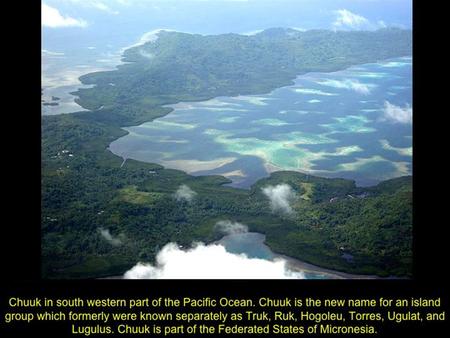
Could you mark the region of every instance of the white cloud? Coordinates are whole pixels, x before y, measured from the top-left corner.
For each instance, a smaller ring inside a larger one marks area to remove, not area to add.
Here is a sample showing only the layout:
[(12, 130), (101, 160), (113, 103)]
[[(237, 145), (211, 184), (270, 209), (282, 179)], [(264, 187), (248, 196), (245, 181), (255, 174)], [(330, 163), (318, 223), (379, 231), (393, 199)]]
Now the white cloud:
[(412, 123), (412, 109), (408, 103), (405, 107), (403, 107), (397, 106), (393, 104), (392, 105), (389, 101), (385, 101), (384, 103), (383, 116), (383, 120), (385, 120), (396, 123), (404, 123), (402, 124)]
[(87, 22), (81, 19), (75, 19), (68, 16), (64, 16), (60, 13), (58, 9), (49, 6), (43, 3), (42, 6), (42, 25), (45, 27), (55, 28), (64, 27), (87, 27)]
[(106, 229), (100, 228), (99, 231), (101, 236), (112, 245), (114, 246), (118, 246), (122, 244), (122, 240), (119, 238), (112, 236), (109, 230), (110, 229)]
[(275, 186), (270, 185), (262, 189), (262, 192), (269, 198), (271, 207), (274, 212), (281, 211), (281, 212), (290, 213), (293, 211), (290, 205), (291, 200), (295, 198), (295, 193), (289, 185), (285, 184), (280, 184)]
[(223, 221), (220, 221), (215, 224), (215, 229), (227, 235), (240, 233), (244, 233), (248, 232), (248, 227), (245, 225), (238, 222), (234, 222), (227, 220)]
[(201, 243), (189, 250), (182, 250), (174, 243), (169, 243), (163, 247), (156, 257), (156, 265), (139, 263), (124, 274), (124, 279), (295, 279), (305, 279), (304, 273), (299, 272), (295, 272), (288, 269), (285, 260), (270, 261), (256, 258), (249, 258), (243, 254), (233, 254), (226, 251), (224, 246), (216, 244), (208, 245)]
[(158, 29), (147, 32), (143, 34), (137, 42), (131, 45), (122, 48), (120, 52), (121, 52), (121, 54), (126, 50), (135, 47), (140, 46), (148, 42), (156, 42), (159, 37), (159, 33), (164, 32), (162, 31), (171, 32), (175, 31), (171, 29), (167, 29), (163, 28), (164, 29)]
[(241, 35), (252, 36), (256, 35), (264, 31), (263, 29), (257, 29), (259, 30), (254, 30), (241, 33), (240, 33)]
[(174, 195), (176, 200), (179, 201), (186, 200), (184, 201), (190, 202), (192, 201), (197, 194), (197, 193), (187, 186), (188, 185), (182, 184), (175, 193)]
[(65, 54), (66, 53), (60, 52), (55, 52), (44, 49), (41, 50), (42, 55), (53, 56), (64, 56)]
[(213, 1), (220, 2), (246, 2), (255, 1), (253, 0), (194, 0), (192, 1), (203, 2), (215, 2)]
[[(67, 2), (81, 6), (86, 7), (96, 8), (112, 14), (117, 14), (119, 13), (111, 8), (113, 6), (126, 7), (135, 6), (150, 7), (154, 9), (158, 9), (157, 4), (173, 4), (185, 2), (185, 0), (58, 0)], [(211, 2), (215, 1), (220, 2), (247, 2), (252, 0), (190, 0), (193, 2)]]
[(333, 24), (334, 28), (347, 28), (356, 29), (364, 27), (369, 25), (369, 20), (362, 16), (345, 9), (341, 9), (335, 11), (336, 18)]
[(91, 6), (99, 10), (106, 12), (110, 14), (114, 14), (115, 15), (119, 14), (119, 12), (115, 10), (112, 9), (104, 3), (99, 1), (92, 1), (91, 4)]
[(118, 3), (122, 5), (127, 6), (131, 5), (132, 1), (133, 0), (117, 0)]
[(377, 23), (380, 28), (386, 28), (387, 26), (387, 24), (382, 20), (378, 20), (378, 21)]
[(361, 83), (356, 80), (346, 79), (341, 81), (337, 80), (327, 80), (318, 82), (318, 84), (331, 87), (343, 89), (352, 90), (360, 94), (366, 95), (370, 94), (370, 86), (372, 85)]
[(314, 89), (302, 88), (297, 88), (293, 90), (295, 91), (295, 92), (308, 95), (312, 95), (331, 96), (335, 96), (338, 95), (334, 93), (330, 93), (319, 90)]
[(290, 27), (291, 29), (301, 32), (306, 32), (307, 30), (307, 29), (300, 27)]
[(122, 4), (118, 1), (108, 0), (63, 0), (70, 3), (73, 5), (75, 5), (86, 8), (93, 8), (107, 13), (116, 15), (120, 12), (111, 8), (111, 5), (120, 5)]
[(390, 144), (388, 140), (384, 139), (379, 140), (379, 141), (383, 149), (390, 151), (393, 151), (403, 156), (412, 156), (413, 154), (413, 148), (411, 147), (395, 147)]

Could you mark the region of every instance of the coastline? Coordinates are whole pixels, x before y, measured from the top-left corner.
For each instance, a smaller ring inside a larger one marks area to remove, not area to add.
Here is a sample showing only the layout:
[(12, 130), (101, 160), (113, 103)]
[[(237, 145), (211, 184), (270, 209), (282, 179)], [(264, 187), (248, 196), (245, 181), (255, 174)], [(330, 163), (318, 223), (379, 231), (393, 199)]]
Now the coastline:
[[(204, 243), (207, 245), (220, 245), (225, 246), (224, 242), (228, 237), (249, 234), (258, 235), (257, 244), (262, 245), (270, 251), (271, 257), (269, 258), (255, 257), (256, 258), (273, 262), (281, 260), (286, 262), (286, 268), (294, 272), (304, 273), (308, 274), (321, 275), (327, 277), (324, 279), (338, 280), (336, 279), (345, 280), (381, 280), (404, 279), (409, 279), (406, 277), (399, 277), (395, 276), (383, 277), (376, 275), (370, 275), (350, 273), (331, 269), (308, 263), (296, 258), (274, 252), (265, 241), (266, 235), (258, 232), (243, 232), (245, 233), (227, 234), (218, 239)], [(105, 276), (94, 278), (97, 279), (124, 279), (125, 270), (124, 274), (120, 275)], [(228, 252), (237, 255), (244, 254), (248, 256), (247, 252), (234, 252), (226, 250)], [(309, 280), (314, 279), (322, 279), (320, 278), (303, 278)]]
[[(312, 274), (324, 275), (330, 279), (392, 279), (388, 276), (387, 278), (374, 275), (354, 274), (345, 272), (322, 267), (309, 263), (303, 261), (296, 258), (281, 254), (276, 252), (267, 244), (265, 240), (266, 236), (264, 233), (256, 232), (247, 232), (250, 233), (262, 235), (261, 240), (261, 245), (265, 246), (273, 255), (271, 261), (282, 260), (286, 261), (287, 268), (295, 272), (314, 273)], [(226, 235), (218, 239), (207, 244), (221, 244), (226, 237), (231, 235)]]
[[(144, 124), (154, 122), (154, 120), (168, 116), (174, 111), (178, 109), (189, 109), (191, 103), (201, 103), (219, 99), (225, 97), (233, 98), (242, 97), (252, 97), (266, 95), (271, 95), (273, 92), (282, 88), (289, 88), (295, 86), (295, 82), (299, 77), (306, 76), (310, 74), (321, 73), (331, 74), (349, 70), (355, 67), (386, 62), (399, 59), (412, 59), (412, 55), (405, 55), (369, 62), (351, 64), (341, 67), (334, 67), (333, 69), (324, 71), (307, 71), (298, 73), (281, 86), (275, 87), (263, 92), (243, 93), (236, 95), (222, 96), (224, 95), (209, 97), (189, 99), (161, 105), (160, 108), (168, 108), (167, 112), (143, 122), (127, 124), (119, 127), (128, 133), (115, 139), (108, 145), (108, 149), (114, 156), (125, 156), (112, 151), (110, 145), (124, 137), (128, 136), (129, 132), (124, 128), (134, 128), (143, 126)], [(196, 175), (195, 172), (216, 169), (224, 165), (232, 163), (231, 157), (221, 158), (209, 161), (185, 160), (157, 160), (153, 162), (141, 159), (131, 157), (127, 154), (128, 158), (133, 159), (139, 162), (152, 164), (155, 163), (164, 167), (164, 169), (173, 169), (182, 171), (190, 175), (197, 176), (209, 176), (212, 174), (206, 174)], [(305, 174), (331, 178), (340, 178), (340, 175), (334, 175), (334, 171), (322, 169), (314, 169), (310, 166), (306, 166), (300, 169), (296, 168), (284, 168), (277, 165), (261, 157), (267, 175), (260, 178), (266, 177), (275, 172), (284, 171), (294, 171)], [(377, 185), (383, 179), (379, 179), (369, 183), (364, 182), (356, 182), (356, 185), (363, 187)], [(234, 182), (231, 178), (232, 182), (226, 185), (240, 189), (248, 190), (250, 187), (240, 187), (238, 182)], [(411, 175), (403, 168), (400, 176), (395, 175), (391, 178)], [(220, 174), (218, 175), (228, 177), (226, 175)], [(236, 187), (232, 184), (238, 183)], [(260, 179), (259, 177), (255, 182)]]
[[(127, 126), (136, 126), (143, 123), (152, 121), (156, 118), (170, 114), (173, 110), (173, 108), (162, 111), (155, 112), (154, 116), (149, 116), (141, 114), (137, 114), (137, 116), (129, 116), (125, 115), (120, 121), (110, 120), (103, 122), (103, 115), (98, 116), (98, 120), (91, 116), (93, 114), (92, 109), (88, 112), (84, 112), (82, 111), (71, 114), (74, 120), (74, 124), (78, 123), (77, 117), (87, 117), (90, 112), (88, 121), (95, 122), (95, 125), (102, 123), (99, 127), (105, 132), (100, 138), (100, 146), (98, 143), (98, 137), (94, 136), (85, 143), (90, 144), (95, 142), (95, 149), (92, 149), (92, 154), (95, 154), (102, 144), (105, 144), (110, 156), (119, 158), (119, 156), (112, 153), (110, 149), (107, 146), (112, 142), (123, 136), (123, 128)], [(344, 276), (353, 276), (351, 275), (314, 266), (314, 265), (302, 262), (290, 257), (285, 257), (285, 258), (293, 268), (301, 269), (301, 267), (306, 271), (319, 271), (324, 274), (328, 274), (334, 276), (338, 276), (335, 278), (347, 278)], [(182, 102), (199, 102), (207, 100), (208, 98), (197, 97), (190, 100), (185, 99), (181, 101), (174, 100), (173, 103)], [(116, 130), (120, 130), (122, 135), (114, 138), (115, 135), (110, 135)], [(253, 93), (245, 93), (239, 93), (239, 95), (260, 95)], [(51, 121), (58, 125), (59, 120), (54, 117)], [(120, 276), (113, 276), (111, 277), (102, 277), (105, 278), (123, 278)], [(154, 162), (135, 161), (144, 164)], [(340, 67), (335, 71), (339, 70), (349, 68), (347, 67)], [(363, 277), (355, 274), (355, 278), (365, 278)], [(78, 94), (78, 104), (80, 104), (81, 99)], [(123, 158), (117, 165), (120, 166), (123, 162)], [(164, 108), (164, 105), (158, 105), (158, 108)], [(116, 166), (115, 162), (111, 161), (112, 166)], [(270, 90), (262, 92), (264, 94), (272, 91)], [(277, 86), (271, 90), (279, 88), (281, 86)], [(208, 99), (213, 99), (218, 96), (214, 96)], [(356, 65), (366, 63), (356, 63)], [(292, 82), (285, 85), (289, 86)], [(300, 75), (296, 74), (294, 78)], [(349, 66), (354, 66), (354, 64)]]
[(304, 262), (295, 258), (279, 254), (276, 254), (275, 259), (284, 259), (287, 263), (287, 267), (292, 270), (296, 272), (302, 272), (311, 273), (322, 274), (326, 276), (330, 279), (386, 279), (375, 275), (368, 275), (352, 274), (335, 270), (324, 268), (319, 266)]
[[(385, 278), (374, 275), (367, 275), (351, 274), (335, 270), (324, 268), (311, 264), (307, 263), (291, 257), (279, 254), (275, 254), (274, 260), (281, 259), (285, 261), (287, 268), (295, 272), (311, 273), (325, 275), (329, 279), (344, 279), (342, 280), (351, 279), (394, 279), (389, 277)], [(100, 277), (95, 279), (124, 279), (122, 275), (116, 275), (114, 276)]]

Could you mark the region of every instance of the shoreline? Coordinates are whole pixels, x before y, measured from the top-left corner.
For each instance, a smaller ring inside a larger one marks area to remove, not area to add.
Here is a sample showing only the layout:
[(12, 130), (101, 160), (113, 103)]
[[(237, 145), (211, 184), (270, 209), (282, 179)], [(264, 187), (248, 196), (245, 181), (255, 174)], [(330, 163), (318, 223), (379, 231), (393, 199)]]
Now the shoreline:
[[(338, 279), (342, 280), (361, 279), (379, 280), (384, 279), (399, 279), (396, 277), (382, 277), (374, 275), (366, 275), (352, 274), (330, 269), (324, 268), (308, 263), (299, 260), (295, 258), (279, 254), (275, 254), (273, 260), (274, 261), (281, 259), (286, 262), (286, 267), (290, 270), (294, 272), (311, 273), (320, 275), (324, 275), (329, 279), (334, 280)], [(113, 276), (107, 276), (95, 278), (93, 279), (102, 279), (100, 280), (109, 279), (123, 279), (124, 275), (115, 275)], [(310, 278), (306, 278), (303, 280), (317, 280)]]
[[(274, 256), (269, 261), (285, 260), (287, 269), (297, 272), (310, 273), (321, 275), (325, 275), (331, 279), (386, 279), (399, 278), (397, 277), (382, 277), (375, 275), (369, 275), (350, 273), (345, 272), (323, 267), (306, 262), (296, 258), (275, 252), (265, 241), (266, 237), (264, 233), (253, 231), (251, 231), (246, 234), (256, 234), (260, 235), (262, 240), (261, 245), (265, 246)], [(226, 235), (217, 240), (207, 244), (221, 244), (222, 240), (231, 235)]]
[(285, 260), (289, 269), (296, 272), (312, 273), (325, 275), (331, 279), (386, 279), (379, 276), (373, 275), (369, 275), (353, 274), (344, 272), (321, 267), (316, 265), (310, 264), (292, 257), (287, 256), (280, 254), (275, 254), (274, 259), (281, 259)]
[[(265, 241), (266, 235), (258, 232), (247, 232), (244, 234), (256, 234), (260, 236), (262, 240), (260, 244), (266, 247), (273, 255), (273, 257), (269, 259), (265, 258), (257, 258), (273, 262), (283, 260), (286, 264), (286, 268), (293, 272), (297, 272), (309, 274), (323, 275), (329, 280), (382, 280), (405, 279), (409, 279), (406, 277), (399, 277), (395, 276), (383, 277), (376, 275), (370, 275), (350, 273), (331, 269), (308, 263), (296, 258), (274, 252)], [(205, 245), (223, 245), (222, 242), (225, 238), (232, 235), (225, 235), (219, 239), (205, 243)], [(94, 278), (95, 279), (123, 279), (126, 270), (123, 275), (106, 276)], [(306, 280), (316, 280), (316, 278), (303, 278)], [(240, 254), (227, 251), (232, 254), (238, 255)]]
[[(307, 263), (299, 261), (293, 258), (287, 257), (287, 255), (285, 259), (295, 268), (305, 267), (305, 271), (320, 271), (325, 274), (326, 273), (335, 276), (339, 276), (343, 277), (345, 273), (334, 272), (333, 270), (329, 270), (322, 268), (316, 267)], [(143, 123), (150, 122), (154, 120), (159, 117), (169, 115), (173, 110), (173, 108), (166, 111), (159, 116), (147, 119), (143, 116), (136, 117), (134, 121), (128, 119), (128, 122), (125, 118), (124, 126), (120, 127), (106, 123), (107, 126), (113, 129), (122, 129), (127, 126), (137, 126)], [(184, 100), (181, 102), (201, 102), (209, 99), (207, 98), (197, 98), (190, 100)], [(289, 84), (278, 86), (267, 92), (269, 93), (274, 90), (282, 87), (291, 85), (293, 80), (300, 75), (296, 75), (290, 82)], [(364, 63), (358, 63), (354, 65), (349, 65), (345, 67), (338, 67), (337, 71), (361, 64), (366, 64)], [(111, 279), (114, 278), (122, 278), (122, 276), (112, 276), (110, 277), (106, 276), (101, 278)], [(246, 95), (250, 96), (259, 95), (254, 93), (240, 93), (240, 95)], [(107, 142), (110, 144), (121, 137), (123, 137), (123, 135)], [(150, 163), (154, 162), (136, 161), (143, 164)], [(109, 148), (109, 152), (116, 157), (121, 157), (116, 154), (112, 153)], [(82, 111), (72, 113), (75, 115), (77, 114), (83, 113)], [(80, 96), (75, 93), (74, 94), (80, 99)], [(83, 109), (87, 109), (82, 106), (77, 102)], [(159, 108), (164, 107), (164, 105), (160, 105)], [(265, 90), (263, 94), (268, 94)], [(327, 73), (334, 72), (329, 70)], [(89, 112), (92, 113), (92, 108)], [(169, 168), (164, 167), (165, 170)], [(177, 169), (184, 172), (184, 170)], [(213, 99), (214, 97), (208, 98)], [(358, 276), (359, 279), (361, 276)]]
[[(252, 154), (263, 161), (263, 166), (267, 176), (259, 177), (247, 187), (241, 187), (239, 183), (228, 177), (222, 174), (205, 174), (197, 175), (195, 172), (219, 169), (221, 166), (232, 163), (234, 161), (228, 161), (229, 158), (220, 158), (209, 161), (187, 160), (161, 160), (153, 162), (141, 159), (134, 158), (136, 161), (149, 164), (155, 163), (164, 167), (164, 169), (173, 169), (182, 171), (190, 175), (197, 176), (210, 176), (215, 175), (224, 176), (233, 182), (225, 184), (231, 187), (248, 190), (258, 181), (262, 178), (269, 177), (273, 172), (288, 171), (294, 171), (304, 174), (329, 178), (343, 178), (342, 175), (337, 174), (333, 171), (308, 168), (300, 168), (302, 169), (280, 167), (265, 159)], [(243, 93), (236, 95), (223, 95), (179, 101), (172, 103), (163, 104), (159, 107), (170, 109), (167, 113), (144, 122), (120, 127), (121, 129), (137, 127), (153, 122), (157, 119), (163, 118), (180, 109), (191, 104), (206, 102), (223, 98), (235, 98), (241, 96), (246, 97), (265, 96), (270, 95), (275, 91), (284, 88), (295, 87), (295, 82), (299, 77), (320, 73), (332, 74), (350, 70), (355, 67), (393, 61), (400, 59), (412, 60), (412, 55), (403, 55), (401, 56), (391, 57), (371, 62), (358, 63), (345, 66), (326, 71), (311, 71), (301, 72), (293, 77), (285, 84), (271, 89), (267, 91), (254, 93)], [(385, 179), (370, 179), (346, 178), (355, 182), (356, 187), (370, 187), (375, 186)], [(110, 142), (107, 149), (115, 156), (123, 156), (123, 154), (115, 153), (109, 148), (111, 144), (129, 135), (127, 130), (127, 134), (119, 137)], [(391, 178), (395, 178), (405, 176), (411, 176), (411, 174), (405, 172)], [(181, 162), (186, 162), (187, 167), (183, 167)], [(214, 165), (219, 165), (216, 167), (211, 167)]]

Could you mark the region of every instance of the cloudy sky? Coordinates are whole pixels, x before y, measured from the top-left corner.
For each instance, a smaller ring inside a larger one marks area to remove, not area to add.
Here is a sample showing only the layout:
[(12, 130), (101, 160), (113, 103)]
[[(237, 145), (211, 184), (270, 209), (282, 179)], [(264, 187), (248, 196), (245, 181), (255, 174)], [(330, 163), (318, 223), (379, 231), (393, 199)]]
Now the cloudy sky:
[(147, 32), (159, 29), (170, 29), (184, 32), (205, 34), (236, 33), (250, 34), (271, 27), (290, 27), (299, 29), (370, 30), (391, 26), (410, 28), (412, 24), (412, 0), (43, 0), (42, 5), (43, 49), (53, 52), (66, 52), (66, 55), (76, 55), (80, 49), (90, 47), (103, 48), (104, 53), (107, 44), (110, 50), (117, 50), (136, 42)]
[(170, 26), (176, 29), (190, 30), (195, 32), (212, 33), (224, 32), (245, 29), (251, 30), (277, 26), (287, 26), (303, 28), (372, 29), (392, 25), (409, 27), (411, 23), (411, 0), (182, 0), (44, 0), (43, 5), (43, 27), (48, 28), (85, 28), (91, 26), (102, 26), (106, 21), (119, 23), (132, 26), (147, 22), (150, 28), (162, 28), (157, 25)]

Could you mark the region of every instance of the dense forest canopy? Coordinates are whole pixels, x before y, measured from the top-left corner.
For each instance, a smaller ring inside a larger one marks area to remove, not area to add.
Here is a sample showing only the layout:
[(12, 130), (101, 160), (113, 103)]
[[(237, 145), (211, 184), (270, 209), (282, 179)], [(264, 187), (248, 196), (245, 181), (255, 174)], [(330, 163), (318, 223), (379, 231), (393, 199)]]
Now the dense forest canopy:
[(265, 93), (282, 86), (289, 85), (296, 76), (308, 72), (326, 72), (339, 70), (351, 65), (372, 62), (398, 56), (411, 55), (411, 31), (391, 28), (374, 31), (340, 31), (314, 30), (302, 32), (291, 29), (273, 28), (252, 36), (230, 34), (207, 36), (165, 31), (160, 32), (157, 39), (125, 51), (123, 57), (124, 64), (120, 65), (117, 70), (86, 74), (80, 78), (83, 84), (96, 85), (92, 88), (80, 89), (74, 94), (78, 96), (77, 102), (84, 108), (93, 110), (102, 108), (102, 115), (111, 114), (109, 109), (120, 108), (124, 111), (118, 114), (125, 115), (135, 124), (149, 119), (148, 111), (166, 104), (192, 100), (198, 101), (218, 96), (229, 96)]
[[(230, 180), (220, 176), (194, 177), (180, 171), (163, 168), (159, 165), (128, 160), (124, 162), (108, 150), (109, 143), (126, 133), (121, 127), (141, 123), (169, 113), (170, 109), (161, 105), (189, 100), (202, 100), (216, 96), (261, 93), (290, 83), (297, 74), (313, 71), (333, 71), (355, 64), (411, 54), (411, 30), (385, 29), (372, 32), (297, 31), (276, 28), (251, 36), (232, 35), (204, 36), (173, 32), (160, 32), (158, 40), (124, 51), (124, 64), (114, 71), (93, 73), (80, 77), (83, 83), (96, 85), (91, 88), (78, 90), (78, 104), (90, 110), (66, 115), (44, 116), (42, 124), (42, 238), (43, 276), (50, 278), (83, 278), (121, 274), (139, 261), (153, 261), (158, 250), (169, 241), (189, 247), (193, 241), (211, 242), (221, 236), (213, 229), (217, 221), (227, 219), (247, 224), (250, 230), (266, 234), (267, 242), (274, 251), (325, 267), (355, 273), (407, 276), (411, 274), (412, 254), (412, 193), (411, 176), (383, 182), (375, 187), (361, 188), (349, 180), (320, 178), (296, 172), (278, 172), (257, 182), (249, 191), (225, 186)], [(293, 212), (288, 214), (273, 212), (261, 187), (287, 183), (297, 196), (292, 203)], [(183, 183), (196, 192), (195, 202), (179, 201), (173, 195)], [(344, 259), (343, 252), (352, 254), (353, 260)]]

